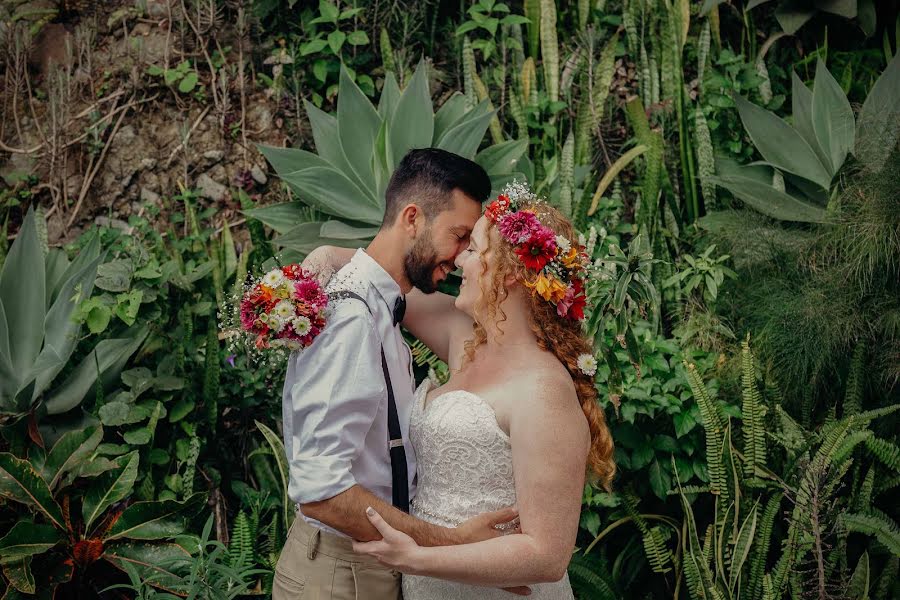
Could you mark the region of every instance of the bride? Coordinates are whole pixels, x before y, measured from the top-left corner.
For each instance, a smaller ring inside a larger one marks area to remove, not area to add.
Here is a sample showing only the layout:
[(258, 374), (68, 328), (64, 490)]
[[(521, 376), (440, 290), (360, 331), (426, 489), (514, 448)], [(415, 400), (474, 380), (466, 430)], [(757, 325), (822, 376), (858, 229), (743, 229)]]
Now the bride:
[(575, 545), (585, 476), (608, 487), (614, 474), (613, 446), (593, 383), (594, 363), (589, 342), (581, 335), (585, 258), (579, 250), (572, 225), (557, 210), (536, 199), (524, 186), (512, 185), (490, 205), (474, 227), (468, 248), (455, 259), (463, 275), (458, 297), (414, 291), (408, 295), (404, 326), (449, 365), (452, 375), (445, 385), (436, 388), (427, 378), (418, 389), (409, 429), (418, 460), (418, 490), (410, 511), (414, 517), (450, 528), (473, 516), (517, 504), (520, 521), (515, 533), (473, 544), (441, 547), (419, 547), (412, 538), (388, 525), (372, 508), (366, 513), (384, 539), (354, 543), (354, 549), (404, 573), (402, 585), (405, 600), (498, 598), (509, 600), (510, 594), (497, 588), (529, 585), (534, 598), (563, 599), (574, 597), (565, 572)]

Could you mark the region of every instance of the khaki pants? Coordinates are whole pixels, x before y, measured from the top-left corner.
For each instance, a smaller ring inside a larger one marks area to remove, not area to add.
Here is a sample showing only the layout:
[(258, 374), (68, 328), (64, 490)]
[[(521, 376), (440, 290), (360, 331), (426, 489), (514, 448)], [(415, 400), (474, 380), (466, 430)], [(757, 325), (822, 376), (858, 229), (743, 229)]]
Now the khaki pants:
[(374, 558), (354, 553), (350, 539), (323, 532), (305, 522), (299, 513), (294, 521), (276, 567), (273, 588), (272, 600), (401, 600), (400, 574), (380, 565)]

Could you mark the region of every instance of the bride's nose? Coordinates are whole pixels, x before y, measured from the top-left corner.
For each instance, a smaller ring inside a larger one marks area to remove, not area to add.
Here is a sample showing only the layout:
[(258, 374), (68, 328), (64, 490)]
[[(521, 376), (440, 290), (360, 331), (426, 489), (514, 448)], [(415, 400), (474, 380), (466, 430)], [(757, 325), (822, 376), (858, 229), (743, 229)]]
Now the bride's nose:
[(454, 260), (454, 266), (458, 269), (462, 269), (462, 264), (463, 257), (465, 254), (465, 250), (464, 250), (458, 254), (457, 255)]

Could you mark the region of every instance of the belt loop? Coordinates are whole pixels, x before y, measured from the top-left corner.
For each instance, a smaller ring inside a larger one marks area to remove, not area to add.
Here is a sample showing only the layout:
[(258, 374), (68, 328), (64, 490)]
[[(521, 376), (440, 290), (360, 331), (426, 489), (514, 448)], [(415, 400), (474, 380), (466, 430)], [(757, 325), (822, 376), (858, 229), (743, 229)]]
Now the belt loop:
[(317, 527), (313, 527), (314, 531), (309, 537), (307, 544), (308, 544), (307, 551), (307, 556), (308, 560), (314, 560), (316, 556), (319, 543), (320, 539), (320, 531)]

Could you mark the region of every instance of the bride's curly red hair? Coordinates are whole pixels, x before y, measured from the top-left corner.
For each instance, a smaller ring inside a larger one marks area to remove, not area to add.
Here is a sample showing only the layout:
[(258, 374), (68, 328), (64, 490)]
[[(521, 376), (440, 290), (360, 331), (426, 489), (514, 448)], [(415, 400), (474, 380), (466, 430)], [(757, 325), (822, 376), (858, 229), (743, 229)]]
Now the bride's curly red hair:
[[(529, 322), (541, 349), (551, 352), (566, 368), (574, 383), (579, 403), (589, 425), (591, 442), (587, 463), (589, 477), (600, 483), (605, 489), (610, 490), (616, 468), (613, 457), (614, 446), (604, 413), (597, 402), (598, 395), (593, 378), (582, 373), (577, 364), (579, 354), (593, 354), (592, 344), (583, 335), (581, 322), (559, 317), (555, 306), (536, 294), (530, 294), (530, 307)], [(518, 282), (523, 282), (528, 275), (528, 271), (510, 244), (503, 241), (494, 223), (489, 221), (487, 229), (489, 244), (479, 257), (485, 274), (490, 271), (485, 254), (491, 253), (492, 272), (489, 281), (481, 281), (482, 296), (475, 307), (475, 314), (486, 314), (489, 320), (501, 324), (507, 317), (500, 306), (509, 294), (504, 283), (512, 274)], [(577, 234), (570, 221), (554, 208), (545, 204), (526, 204), (519, 208), (533, 211), (545, 226), (570, 240), (577, 240)], [(477, 348), (486, 341), (486, 330), (475, 320), (474, 337), (465, 343), (466, 360), (471, 361)]]

